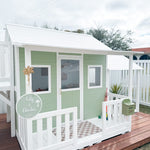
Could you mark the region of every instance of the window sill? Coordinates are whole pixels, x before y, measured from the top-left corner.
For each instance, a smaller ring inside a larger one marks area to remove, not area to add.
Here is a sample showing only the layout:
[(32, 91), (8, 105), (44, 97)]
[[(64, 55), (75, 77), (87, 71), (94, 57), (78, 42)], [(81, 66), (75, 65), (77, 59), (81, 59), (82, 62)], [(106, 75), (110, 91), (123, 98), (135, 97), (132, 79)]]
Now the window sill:
[(70, 89), (61, 89), (61, 92), (73, 91), (80, 90), (80, 88), (74, 88)]
[(50, 94), (52, 92), (50, 91), (42, 91), (40, 92), (33, 92), (31, 93), (38, 94)]
[(92, 87), (88, 87), (88, 89), (91, 89), (102, 88), (102, 86), (96, 86)]

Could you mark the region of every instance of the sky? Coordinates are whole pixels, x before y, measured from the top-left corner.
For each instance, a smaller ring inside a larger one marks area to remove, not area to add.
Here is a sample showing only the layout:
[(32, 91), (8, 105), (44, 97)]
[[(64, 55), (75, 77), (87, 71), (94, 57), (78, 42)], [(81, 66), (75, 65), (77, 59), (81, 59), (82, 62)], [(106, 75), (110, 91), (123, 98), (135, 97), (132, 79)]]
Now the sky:
[(57, 27), (63, 29), (74, 30), (80, 28), (86, 30), (100, 26), (101, 26), (107, 29), (115, 28), (116, 29), (120, 29), (124, 34), (127, 30), (131, 30), (133, 33), (132, 38), (134, 39), (134, 43), (130, 46), (134, 48), (143, 47), (150, 47), (150, 0), (0, 0), (0, 29), (4, 28), (6, 24), (10, 23), (30, 25), (34, 25), (41, 26), (47, 24), (52, 27)]

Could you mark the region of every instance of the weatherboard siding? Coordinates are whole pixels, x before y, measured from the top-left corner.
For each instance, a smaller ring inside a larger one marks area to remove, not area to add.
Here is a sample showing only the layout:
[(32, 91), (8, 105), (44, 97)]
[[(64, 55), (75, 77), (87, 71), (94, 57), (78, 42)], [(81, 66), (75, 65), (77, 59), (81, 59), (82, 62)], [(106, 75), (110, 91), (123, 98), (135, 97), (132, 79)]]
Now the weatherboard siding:
[[(84, 94), (83, 92), (84, 98), (84, 119), (87, 119), (96, 117), (102, 113), (102, 101), (104, 101), (104, 98), (106, 90), (106, 56), (102, 55), (84, 55), (83, 59), (83, 63), (84, 69), (83, 67), (84, 81), (84, 90), (83, 88)], [(88, 89), (88, 65), (102, 65), (102, 88), (98, 88)]]
[[(104, 99), (106, 88), (106, 56), (102, 55), (92, 55), (84, 54), (83, 57), (83, 76), (84, 74), (83, 81), (83, 95), (84, 101), (83, 99), (84, 109), (84, 119), (88, 119), (91, 118), (96, 117), (101, 114), (102, 110), (102, 102)], [(57, 60), (56, 53), (54, 52), (47, 52), (31, 51), (31, 64), (34, 65), (51, 65), (51, 93), (42, 94), (38, 94), (42, 99), (43, 104), (41, 113), (42, 112), (46, 112), (57, 109)], [(88, 65), (102, 65), (103, 70), (102, 81), (102, 88), (100, 88), (88, 89)], [(62, 108), (71, 107), (77, 106), (79, 109), (80, 103), (79, 98), (80, 92), (78, 91), (72, 91), (70, 92), (66, 92), (62, 93), (62, 98), (64, 101), (63, 105), (62, 103)], [(20, 93), (21, 95), (25, 94), (25, 77), (23, 73), (23, 70), (25, 66), (25, 55), (24, 48), (20, 48), (19, 50), (20, 80)], [(79, 110), (78, 108), (78, 112), (79, 114)]]
[(31, 65), (50, 65), (51, 67), (51, 75), (50, 73), (51, 81), (51, 93), (41, 94), (38, 95), (41, 97), (42, 101), (42, 111), (40, 112), (46, 112), (54, 110), (58, 109), (57, 108), (57, 74), (56, 70), (57, 72), (56, 65), (56, 53), (52, 52), (43, 52), (31, 51)]

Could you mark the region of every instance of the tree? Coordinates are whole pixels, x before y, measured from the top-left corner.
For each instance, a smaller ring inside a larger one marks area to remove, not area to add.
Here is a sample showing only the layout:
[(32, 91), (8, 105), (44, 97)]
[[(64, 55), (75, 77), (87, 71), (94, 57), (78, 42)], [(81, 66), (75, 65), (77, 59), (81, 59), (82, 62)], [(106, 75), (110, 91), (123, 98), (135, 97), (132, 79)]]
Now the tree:
[(78, 33), (82, 33), (83, 35), (84, 31), (83, 29), (78, 29), (73, 31), (71, 30), (63, 30), (66, 32), (71, 32)]
[(98, 40), (100, 41), (109, 47), (114, 50), (121, 50), (126, 51), (130, 50), (130, 44), (134, 42), (133, 41), (131, 37), (132, 33), (131, 31), (128, 31), (123, 35), (120, 30), (111, 29), (110, 31), (105, 29), (101, 27), (99, 27), (95, 29), (90, 29), (88, 32), (88, 34), (90, 34)]

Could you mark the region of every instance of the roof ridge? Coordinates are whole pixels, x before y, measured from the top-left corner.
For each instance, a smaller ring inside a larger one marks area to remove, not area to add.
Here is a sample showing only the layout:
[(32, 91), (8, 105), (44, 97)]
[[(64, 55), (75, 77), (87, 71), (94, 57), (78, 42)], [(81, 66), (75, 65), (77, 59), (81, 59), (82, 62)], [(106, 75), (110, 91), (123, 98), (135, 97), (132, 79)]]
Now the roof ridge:
[(15, 24), (6, 24), (6, 28), (8, 25), (12, 26), (16, 26), (25, 28), (29, 28), (42, 30), (46, 30), (49, 31), (47, 30), (54, 32), (56, 32), (68, 34), (75, 34), (73, 35), (77, 34), (76, 35), (84, 36), (88, 36), (93, 37), (91, 35), (84, 33), (79, 33), (69, 32), (57, 30), (48, 28), (38, 27), (33, 26), (29, 25)]

